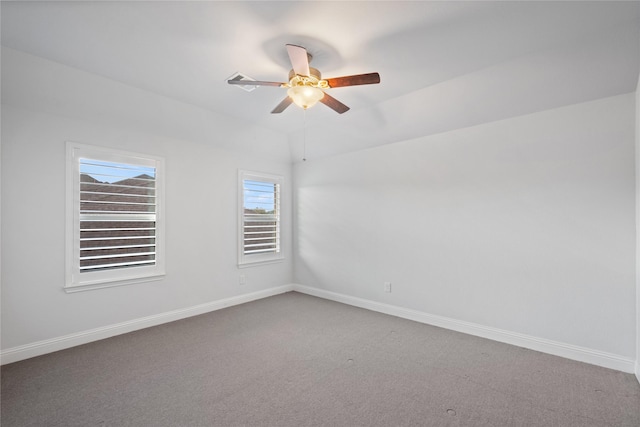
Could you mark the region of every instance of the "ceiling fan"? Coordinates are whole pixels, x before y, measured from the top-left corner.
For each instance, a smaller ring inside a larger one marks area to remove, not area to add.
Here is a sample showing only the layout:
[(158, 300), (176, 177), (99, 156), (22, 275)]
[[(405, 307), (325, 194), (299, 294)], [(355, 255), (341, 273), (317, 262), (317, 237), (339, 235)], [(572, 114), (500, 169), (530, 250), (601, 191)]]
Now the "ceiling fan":
[(289, 81), (283, 83), (275, 82), (234, 79), (226, 81), (232, 85), (274, 86), (288, 88), (287, 97), (270, 112), (274, 114), (283, 112), (290, 104), (294, 103), (304, 109), (310, 108), (319, 101), (341, 114), (349, 110), (349, 107), (326, 93), (323, 89), (358, 85), (375, 84), (380, 83), (380, 77), (378, 73), (370, 73), (326, 79), (322, 79), (320, 71), (308, 65), (312, 57), (305, 48), (297, 45), (287, 44), (286, 48), (293, 68), (289, 73)]

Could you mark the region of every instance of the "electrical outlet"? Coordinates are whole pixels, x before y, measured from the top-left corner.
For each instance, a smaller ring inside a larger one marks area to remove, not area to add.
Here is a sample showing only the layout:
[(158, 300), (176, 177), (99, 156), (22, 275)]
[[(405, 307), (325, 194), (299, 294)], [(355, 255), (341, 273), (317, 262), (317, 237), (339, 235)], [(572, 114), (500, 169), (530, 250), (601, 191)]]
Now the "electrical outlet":
[(240, 274), (239, 277), (239, 284), (241, 285), (245, 285), (246, 283), (246, 278), (245, 274)]
[(384, 291), (388, 293), (391, 293), (391, 282), (384, 282)]

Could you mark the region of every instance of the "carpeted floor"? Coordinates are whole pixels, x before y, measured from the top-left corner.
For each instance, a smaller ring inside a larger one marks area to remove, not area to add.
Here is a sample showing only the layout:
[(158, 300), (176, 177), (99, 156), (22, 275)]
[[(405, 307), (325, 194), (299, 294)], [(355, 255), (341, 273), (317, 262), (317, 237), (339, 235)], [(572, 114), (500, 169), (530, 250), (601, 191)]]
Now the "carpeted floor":
[(455, 426), (640, 426), (640, 386), (633, 375), (556, 357), (292, 292), (4, 366), (2, 370), (1, 427), (53, 426)]

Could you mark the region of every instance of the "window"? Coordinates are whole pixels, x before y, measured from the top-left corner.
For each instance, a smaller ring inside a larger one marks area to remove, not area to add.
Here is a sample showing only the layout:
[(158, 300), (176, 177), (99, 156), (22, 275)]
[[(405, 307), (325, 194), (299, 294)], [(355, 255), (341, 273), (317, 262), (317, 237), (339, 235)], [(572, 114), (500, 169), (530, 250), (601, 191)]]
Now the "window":
[(70, 228), (67, 232), (67, 273), (65, 289), (69, 292), (127, 284), (159, 278), (164, 274), (163, 237), (163, 159), (72, 143), (67, 143), (67, 203), (68, 209), (67, 220)]
[(240, 222), (239, 249), (239, 265), (244, 266), (251, 264), (277, 261), (283, 259), (280, 236), (280, 200), (282, 177), (246, 171), (239, 171), (239, 186), (240, 190), (239, 201)]

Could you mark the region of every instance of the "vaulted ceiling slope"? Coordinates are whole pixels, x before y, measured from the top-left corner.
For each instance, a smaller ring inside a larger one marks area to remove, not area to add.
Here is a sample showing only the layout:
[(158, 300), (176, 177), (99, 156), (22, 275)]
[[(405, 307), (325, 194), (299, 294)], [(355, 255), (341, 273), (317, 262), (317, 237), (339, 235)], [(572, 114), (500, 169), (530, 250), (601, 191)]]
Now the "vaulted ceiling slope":
[[(319, 157), (384, 144), (576, 103), (635, 91), (640, 65), (640, 2), (464, 2), (392, 1), (242, 2), (5, 2), (1, 3), (3, 45), (251, 123), (288, 134), (294, 153), (301, 148), (304, 122), (309, 154)], [(381, 84), (329, 89), (331, 94), (352, 108), (342, 116), (319, 104), (305, 113), (296, 107), (277, 115), (269, 113), (286, 95), (282, 88), (262, 87), (248, 93), (225, 83), (237, 71), (259, 80), (286, 81), (290, 66), (285, 47), (286, 43), (302, 45), (313, 55), (312, 66), (321, 70), (325, 78), (377, 71), (381, 76)]]

